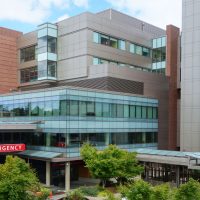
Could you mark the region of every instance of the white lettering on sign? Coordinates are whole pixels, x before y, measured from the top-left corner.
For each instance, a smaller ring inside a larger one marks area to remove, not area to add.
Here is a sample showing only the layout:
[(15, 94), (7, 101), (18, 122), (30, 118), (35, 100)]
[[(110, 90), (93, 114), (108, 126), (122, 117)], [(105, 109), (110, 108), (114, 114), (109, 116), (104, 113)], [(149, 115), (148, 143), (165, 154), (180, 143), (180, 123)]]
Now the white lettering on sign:
[(9, 152), (24, 151), (25, 149), (25, 144), (3, 144), (1, 145), (0, 146), (0, 152)]

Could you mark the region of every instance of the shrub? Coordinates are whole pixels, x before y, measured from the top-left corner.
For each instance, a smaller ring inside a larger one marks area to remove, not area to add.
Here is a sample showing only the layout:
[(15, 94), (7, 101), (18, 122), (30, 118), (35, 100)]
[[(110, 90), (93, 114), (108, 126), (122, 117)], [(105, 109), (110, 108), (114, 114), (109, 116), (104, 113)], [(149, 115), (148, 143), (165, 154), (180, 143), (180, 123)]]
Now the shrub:
[(104, 197), (108, 200), (116, 200), (116, 198), (115, 198), (113, 193), (107, 190), (103, 190), (105, 191), (101, 191), (98, 195), (100, 197)]
[(173, 195), (172, 194), (172, 189), (171, 189), (169, 184), (163, 184), (155, 186), (152, 189), (152, 194), (151, 199), (154, 200), (171, 200)]
[(84, 186), (82, 187), (80, 187), (81, 192), (86, 196), (90, 196), (95, 197), (97, 196), (99, 192), (103, 190), (101, 187), (93, 186), (88, 187)]
[(71, 191), (68, 196), (67, 199), (70, 200), (84, 200), (84, 198), (85, 200), (84, 195), (80, 189), (76, 189), (72, 191)]
[(150, 184), (142, 180), (138, 180), (133, 183), (129, 185), (127, 189), (124, 188), (124, 191), (122, 192), (124, 197), (125, 197), (129, 200), (149, 200), (151, 199), (152, 187)]
[(200, 183), (197, 181), (193, 179), (191, 179), (186, 183), (181, 185), (177, 190), (175, 195), (175, 199), (178, 200), (200, 200)]

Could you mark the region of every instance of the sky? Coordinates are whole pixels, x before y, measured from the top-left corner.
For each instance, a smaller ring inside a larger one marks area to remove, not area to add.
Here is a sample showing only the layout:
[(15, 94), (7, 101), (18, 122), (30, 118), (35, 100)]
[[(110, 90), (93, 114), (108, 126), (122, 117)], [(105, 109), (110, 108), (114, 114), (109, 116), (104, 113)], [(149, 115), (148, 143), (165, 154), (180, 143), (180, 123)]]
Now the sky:
[(94, 13), (107, 9), (111, 8), (137, 18), (146, 22), (165, 29), (167, 24), (172, 24), (176, 26), (181, 27), (181, 4), (182, 0), (1, 0), (0, 11), (0, 26), (24, 32), (24, 33), (32, 31), (36, 29), (38, 25), (46, 22), (50, 22), (54, 23), (61, 20), (78, 14), (87, 11)]

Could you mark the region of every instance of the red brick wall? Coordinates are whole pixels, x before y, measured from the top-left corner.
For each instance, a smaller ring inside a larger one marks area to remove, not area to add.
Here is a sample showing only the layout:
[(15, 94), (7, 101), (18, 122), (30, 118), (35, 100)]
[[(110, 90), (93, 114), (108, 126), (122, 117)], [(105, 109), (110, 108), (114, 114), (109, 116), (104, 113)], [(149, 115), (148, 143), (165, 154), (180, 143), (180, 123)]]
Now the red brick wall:
[(91, 176), (89, 172), (88, 168), (85, 167), (85, 164), (81, 164), (80, 166), (79, 164), (79, 177), (84, 178), (91, 178)]
[(166, 74), (169, 78), (169, 106), (168, 104), (169, 112), (169, 120), (168, 124), (169, 128), (168, 139), (168, 149), (173, 150), (177, 150), (177, 102), (178, 98), (177, 81), (177, 76), (179, 61), (180, 57), (179, 56), (179, 38), (180, 32), (179, 28), (176, 27), (172, 25), (168, 25), (167, 28), (167, 59)]
[(17, 71), (18, 66), (17, 49), (17, 39), (22, 33), (12, 30), (1, 27), (0, 28), (0, 94), (9, 92), (10, 91), (18, 86), (18, 82)]

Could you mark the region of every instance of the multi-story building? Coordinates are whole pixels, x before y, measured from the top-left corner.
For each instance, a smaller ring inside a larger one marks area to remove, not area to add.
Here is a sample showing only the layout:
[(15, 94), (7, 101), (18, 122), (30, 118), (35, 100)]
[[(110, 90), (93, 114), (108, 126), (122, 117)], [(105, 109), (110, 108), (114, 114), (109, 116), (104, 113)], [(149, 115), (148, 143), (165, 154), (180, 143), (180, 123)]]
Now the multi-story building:
[(28, 159), (39, 172), (40, 178), (48, 185), (52, 184), (59, 185), (65, 183), (66, 188), (69, 188), (70, 166), (73, 179), (84, 177), (88, 175), (79, 157), (79, 147), (85, 142), (89, 142), (101, 149), (110, 144), (116, 144), (120, 147), (131, 150), (135, 148), (171, 149), (176, 150), (179, 146), (177, 139), (177, 74), (179, 62), (179, 29), (171, 25), (167, 26), (166, 31), (144, 22), (111, 9), (95, 14), (87, 12), (59, 22), (55, 24), (47, 23), (38, 26), (38, 30), (25, 34), (18, 33), (15, 39), (17, 50), (15, 60), (17, 64), (16, 71), (19, 79), (9, 89), (10, 93), (0, 95), (0, 143), (27, 143), (27, 151), (19, 153)]
[(182, 151), (200, 151), (200, 137), (199, 133), (200, 129), (200, 116), (199, 112), (200, 106), (200, 94), (199, 90), (200, 86), (200, 47), (199, 49), (200, 39), (199, 29), (200, 23), (200, 2), (193, 0), (183, 0), (183, 14), (182, 18), (183, 23), (182, 26), (182, 51), (181, 74), (181, 132), (180, 136), (181, 148)]

